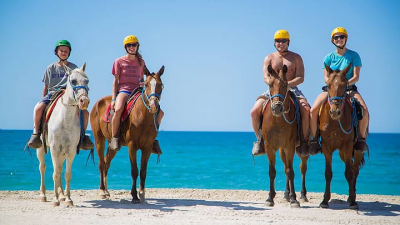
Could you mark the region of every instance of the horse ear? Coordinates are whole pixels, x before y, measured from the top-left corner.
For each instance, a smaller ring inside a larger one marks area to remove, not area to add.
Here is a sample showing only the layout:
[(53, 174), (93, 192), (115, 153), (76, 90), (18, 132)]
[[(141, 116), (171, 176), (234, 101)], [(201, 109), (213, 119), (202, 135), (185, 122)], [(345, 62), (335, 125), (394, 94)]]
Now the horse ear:
[(157, 74), (160, 76), (164, 73), (165, 66), (163, 65), (160, 69)]
[(86, 67), (86, 62), (85, 62), (80, 69), (84, 72)]
[(285, 64), (282, 69), (285, 74), (287, 71), (287, 66)]
[(144, 71), (143, 71), (146, 76), (150, 75), (150, 71), (148, 69), (146, 65), (144, 67)]
[(345, 77), (347, 73), (348, 73), (352, 66), (351, 62), (343, 71), (342, 69), (342, 73)]
[(328, 74), (330, 74), (334, 71), (325, 63), (324, 64), (326, 71), (327, 69)]

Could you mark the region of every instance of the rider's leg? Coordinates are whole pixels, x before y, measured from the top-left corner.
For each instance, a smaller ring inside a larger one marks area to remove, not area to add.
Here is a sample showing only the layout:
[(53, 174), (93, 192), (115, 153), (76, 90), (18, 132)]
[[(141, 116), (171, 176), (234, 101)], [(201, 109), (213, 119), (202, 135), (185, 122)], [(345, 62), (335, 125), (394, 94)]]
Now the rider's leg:
[(317, 132), (318, 116), (320, 108), (321, 107), (323, 102), (327, 99), (327, 92), (323, 92), (319, 95), (318, 95), (311, 109), (310, 110), (310, 122), (311, 136), (313, 139), (310, 143), (309, 150), (310, 154), (314, 155), (322, 150), (318, 142)]
[(111, 150), (119, 151), (120, 147), (120, 143), (118, 135), (118, 130), (120, 125), (120, 121), (123, 110), (125, 106), (125, 104), (129, 97), (130, 96), (126, 94), (122, 92), (123, 93), (118, 94), (116, 98), (114, 109), (115, 111), (111, 121), (112, 133), (112, 137), (110, 145)]
[(30, 138), (28, 142), (28, 146), (31, 148), (35, 148), (36, 149), (41, 147), (42, 146), (42, 142), (41, 142), (39, 130), (41, 119), (43, 112), (46, 107), (47, 104), (43, 102), (39, 102), (36, 106), (35, 105), (33, 118), (34, 122), (34, 128), (33, 133)]
[(250, 112), (252, 123), (253, 129), (256, 136), (257, 140), (255, 143), (254, 141), (252, 153), (254, 155), (260, 155), (265, 154), (263, 143), (261, 143), (261, 138), (262, 140), (260, 129), (261, 118), (260, 120), (261, 114), (262, 106), (265, 100), (266, 99), (258, 99), (255, 103), (253, 107)]
[[(92, 149), (94, 145), (90, 139), (89, 136), (85, 135), (82, 142), (81, 143), (80, 149), (87, 150)], [(86, 110), (82, 110), (83, 118), (83, 125), (84, 131), (86, 131), (88, 123), (89, 117), (89, 112)]]
[(310, 118), (310, 108), (308, 104), (306, 99), (302, 98), (299, 99), (300, 105), (301, 122), (302, 130), (302, 135), (300, 145), (296, 150), (297, 154), (302, 155), (300, 156), (305, 156), (309, 155), (309, 146), (308, 146)]
[[(158, 140), (154, 140), (153, 144), (152, 153), (159, 155), (163, 154), (162, 153)], [(160, 126), (163, 116), (164, 118), (164, 113), (162, 109), (161, 108), (158, 114), (156, 120), (157, 118), (157, 122), (159, 126)]]
[(368, 125), (369, 123), (369, 114), (368, 109), (365, 103), (365, 102), (361, 96), (358, 92), (352, 92), (351, 95), (359, 101), (362, 106), (363, 110), (363, 119), (359, 121), (359, 136), (357, 141), (355, 145), (354, 144), (354, 149), (357, 151), (363, 152), (367, 150), (366, 138)]

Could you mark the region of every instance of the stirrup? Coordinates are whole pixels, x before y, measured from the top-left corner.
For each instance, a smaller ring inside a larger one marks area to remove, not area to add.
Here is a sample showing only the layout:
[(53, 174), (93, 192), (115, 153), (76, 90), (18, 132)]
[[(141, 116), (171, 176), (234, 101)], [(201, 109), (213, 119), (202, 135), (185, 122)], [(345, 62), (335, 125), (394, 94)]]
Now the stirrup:
[(114, 151), (119, 151), (121, 147), (120, 143), (119, 138), (113, 137), (112, 136), (109, 148)]
[(353, 147), (355, 151), (360, 152), (358, 153), (363, 153), (367, 151), (368, 150), (368, 146), (366, 142), (366, 139), (364, 138), (359, 138)]
[(94, 146), (93, 142), (90, 140), (89, 136), (85, 135), (82, 141), (81, 142), (80, 149), (83, 150), (89, 150), (93, 148)]
[(309, 148), (309, 154), (312, 155), (316, 155), (318, 153), (322, 153), (322, 149), (318, 141), (318, 139), (313, 139), (315, 140), (310, 141)]
[(40, 134), (32, 134), (28, 142), (29, 149), (30, 148), (37, 149), (41, 147), (42, 147), (42, 142), (40, 138)]
[(154, 154), (161, 155), (162, 153), (158, 140), (155, 140), (153, 143), (152, 152), (150, 153)]

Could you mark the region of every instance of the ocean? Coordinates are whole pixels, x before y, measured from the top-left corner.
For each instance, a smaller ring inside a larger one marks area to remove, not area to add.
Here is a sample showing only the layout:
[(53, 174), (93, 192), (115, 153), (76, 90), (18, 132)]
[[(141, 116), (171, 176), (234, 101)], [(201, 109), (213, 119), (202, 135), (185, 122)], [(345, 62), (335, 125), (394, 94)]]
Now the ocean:
[[(148, 165), (146, 184), (146, 188), (186, 188), (209, 189), (269, 190), (268, 161), (266, 155), (255, 157), (254, 165), (251, 153), (252, 144), (255, 139), (254, 133), (248, 132), (188, 132), (160, 131), (158, 137), (163, 152), (160, 163), (157, 165), (157, 156), (152, 153)], [(356, 187), (358, 194), (400, 195), (400, 134), (393, 134), (371, 133), (367, 141), (370, 149), (369, 156), (366, 157), (366, 164), (361, 168)], [(40, 182), (39, 163), (36, 156), (36, 150), (24, 151), (25, 144), (31, 135), (31, 130), (0, 130), (0, 190), (39, 190)], [(98, 189), (100, 181), (97, 154), (95, 154), (95, 166), (92, 161), (86, 162), (90, 151), (82, 151), (75, 157), (72, 170), (71, 189), (82, 189), (87, 190)], [(108, 186), (110, 190), (131, 190), (132, 180), (130, 173), (130, 165), (127, 147), (123, 147), (113, 160), (109, 171)], [(322, 153), (309, 158), (306, 179), (307, 192), (325, 192), (325, 161)], [(333, 156), (333, 177), (331, 185), (331, 191), (340, 194), (348, 194), (348, 186), (344, 174), (345, 167), (336, 150)], [(277, 157), (275, 187), (277, 191), (285, 191), (285, 177), (283, 165), (277, 152)], [(52, 177), (53, 169), (50, 154), (46, 154), (46, 186), (47, 190), (53, 190), (53, 182)], [(294, 164), (295, 174), (295, 189), (298, 193), (301, 187), (300, 158), (295, 156)], [(88, 131), (89, 136), (92, 131)]]

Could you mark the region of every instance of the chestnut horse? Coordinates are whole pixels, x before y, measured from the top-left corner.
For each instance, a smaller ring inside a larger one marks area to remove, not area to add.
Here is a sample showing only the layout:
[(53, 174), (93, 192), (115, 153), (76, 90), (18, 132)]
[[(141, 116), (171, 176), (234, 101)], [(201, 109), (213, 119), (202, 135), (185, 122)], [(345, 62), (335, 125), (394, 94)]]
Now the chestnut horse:
[[(270, 100), (263, 114), (262, 131), (262, 135), (265, 145), (265, 149), (269, 162), (269, 166), (270, 188), (269, 197), (266, 201), (266, 206), (274, 206), (274, 201), (273, 200), (276, 194), (274, 181), (276, 176), (276, 171), (275, 167), (276, 161), (276, 153), (279, 149), (281, 159), (284, 164), (284, 168), (287, 180), (285, 197), (290, 203), (292, 207), (300, 207), (300, 203), (296, 199), (294, 180), (293, 160), (295, 152), (296, 142), (298, 133), (297, 126), (297, 119), (300, 115), (298, 111), (296, 112), (297, 99), (294, 106), (290, 99), (291, 94), (288, 88), (288, 82), (286, 77), (287, 67), (285, 64), (281, 70), (274, 71), (270, 65), (267, 68), (270, 75)], [(304, 157), (301, 157), (302, 162), (300, 167), (303, 175), (302, 198), (306, 202), (305, 177), (307, 167), (306, 163), (309, 156)]]
[(328, 203), (331, 197), (330, 185), (332, 178), (332, 155), (335, 150), (338, 149), (340, 158), (345, 164), (345, 175), (349, 188), (349, 196), (348, 200), (350, 209), (358, 209), (358, 205), (356, 202), (356, 180), (359, 173), (359, 169), (365, 162), (363, 156), (364, 154), (353, 150), (357, 126), (354, 125), (357, 123), (357, 118), (355, 114), (355, 107), (348, 105), (349, 95), (346, 93), (348, 82), (345, 76), (353, 65), (349, 64), (343, 71), (337, 70), (333, 71), (330, 67), (325, 64), (325, 68), (328, 73), (327, 90), (328, 94), (327, 101), (325, 101), (321, 107), (319, 118), (320, 122), (319, 128), (320, 130), (322, 151), (324, 155), (326, 164), (325, 171), (326, 188), (323, 201), (319, 204), (321, 208), (330, 208)]
[[(132, 198), (132, 203), (136, 203), (145, 202), (145, 182), (147, 170), (147, 165), (152, 149), (153, 143), (158, 133), (158, 128), (155, 123), (162, 91), (163, 87), (161, 76), (165, 70), (163, 65), (160, 70), (155, 74), (149, 72), (145, 67), (146, 78), (141, 96), (137, 99), (128, 118), (120, 124), (120, 135), (121, 145), (129, 147), (129, 156), (131, 164), (131, 174), (133, 181), (131, 192)], [(111, 102), (111, 96), (107, 96), (97, 101), (90, 114), (91, 125), (93, 133), (95, 139), (96, 149), (99, 159), (100, 183), (99, 194), (103, 199), (110, 195), (108, 191), (107, 177), (111, 162), (117, 152), (109, 149), (105, 155), (105, 139), (109, 144), (112, 136), (111, 131), (111, 123), (105, 122), (102, 118), (107, 108)], [(141, 151), (139, 199), (136, 186), (139, 173), (137, 162), (137, 152), (139, 148)]]

